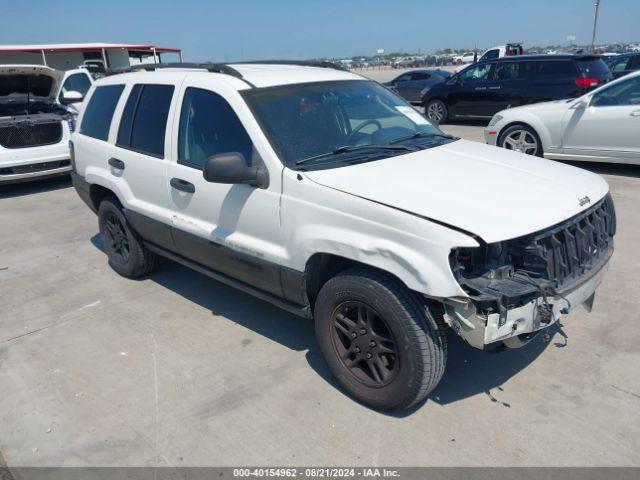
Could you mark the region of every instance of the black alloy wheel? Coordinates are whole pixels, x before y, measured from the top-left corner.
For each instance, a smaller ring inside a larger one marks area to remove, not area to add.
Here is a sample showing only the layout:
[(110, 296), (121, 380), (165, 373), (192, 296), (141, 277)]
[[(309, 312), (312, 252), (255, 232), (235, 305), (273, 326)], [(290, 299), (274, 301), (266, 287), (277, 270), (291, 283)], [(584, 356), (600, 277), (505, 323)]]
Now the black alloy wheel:
[(382, 317), (371, 306), (359, 301), (348, 301), (339, 305), (335, 310), (333, 315), (332, 344), (343, 365), (362, 383), (374, 387), (381, 387), (387, 385), (393, 381), (399, 370), (399, 357), (397, 349), (397, 344), (389, 328)]

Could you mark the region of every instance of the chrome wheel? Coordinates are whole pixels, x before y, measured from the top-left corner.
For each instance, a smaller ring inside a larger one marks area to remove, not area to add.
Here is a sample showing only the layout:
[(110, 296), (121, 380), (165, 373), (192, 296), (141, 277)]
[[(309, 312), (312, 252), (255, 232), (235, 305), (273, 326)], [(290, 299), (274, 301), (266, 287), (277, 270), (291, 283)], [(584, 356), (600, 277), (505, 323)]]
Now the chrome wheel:
[(445, 115), (445, 107), (443, 103), (438, 101), (434, 101), (427, 105), (427, 117), (432, 120), (438, 123), (442, 121)]
[(531, 155), (537, 155), (539, 148), (538, 142), (534, 135), (530, 131), (523, 129), (519, 129), (509, 132), (504, 138), (502, 144), (503, 147), (514, 151)]

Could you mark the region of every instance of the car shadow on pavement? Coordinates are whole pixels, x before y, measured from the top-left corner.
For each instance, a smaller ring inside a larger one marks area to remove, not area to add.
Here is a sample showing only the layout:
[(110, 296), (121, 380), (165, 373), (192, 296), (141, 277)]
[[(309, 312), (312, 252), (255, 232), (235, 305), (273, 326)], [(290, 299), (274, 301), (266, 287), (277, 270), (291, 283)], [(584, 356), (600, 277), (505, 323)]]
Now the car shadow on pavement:
[[(172, 261), (160, 257), (157, 271), (149, 277), (152, 281), (212, 312), (284, 346), (295, 351), (307, 351), (306, 358), (309, 365), (319, 376), (344, 396), (348, 397), (330, 372), (316, 343), (313, 321), (296, 316)], [(490, 353), (476, 349), (468, 345), (449, 328), (447, 332), (448, 358), (445, 373), (440, 383), (425, 401), (408, 410), (386, 414), (398, 418), (409, 416), (430, 401), (444, 405), (480, 394), (487, 395), (490, 400), (505, 407), (511, 406), (499, 399), (503, 384), (534, 361), (550, 344), (559, 348), (565, 346), (561, 326), (554, 325), (548, 329), (549, 339), (545, 340), (541, 333), (527, 345), (519, 349), (507, 349), (498, 353)], [(97, 233), (91, 239), (92, 244), (104, 253), (104, 247)]]
[(622, 164), (618, 163), (590, 162), (576, 162), (564, 161), (565, 164), (591, 171), (591, 172), (603, 175), (609, 175), (640, 178), (640, 165)]
[(12, 198), (41, 193), (72, 187), (69, 176), (63, 176), (47, 179), (39, 180), (35, 180), (27, 182), (15, 183), (4, 185), (0, 185), (0, 199), (8, 198)]

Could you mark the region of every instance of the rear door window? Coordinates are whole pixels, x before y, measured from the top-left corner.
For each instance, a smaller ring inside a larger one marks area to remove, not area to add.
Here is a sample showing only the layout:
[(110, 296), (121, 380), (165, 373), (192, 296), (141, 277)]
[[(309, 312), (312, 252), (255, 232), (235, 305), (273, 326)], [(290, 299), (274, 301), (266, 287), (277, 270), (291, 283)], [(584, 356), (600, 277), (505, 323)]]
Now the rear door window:
[(109, 130), (114, 112), (121, 95), (124, 89), (124, 85), (109, 85), (105, 86), (97, 87), (93, 93), (85, 109), (82, 122), (80, 129), (80, 133), (97, 139), (106, 141), (108, 138)]
[(117, 144), (119, 146), (160, 158), (164, 158), (165, 135), (168, 115), (175, 86), (150, 84), (141, 85), (137, 84), (133, 87), (124, 110), (118, 133)]

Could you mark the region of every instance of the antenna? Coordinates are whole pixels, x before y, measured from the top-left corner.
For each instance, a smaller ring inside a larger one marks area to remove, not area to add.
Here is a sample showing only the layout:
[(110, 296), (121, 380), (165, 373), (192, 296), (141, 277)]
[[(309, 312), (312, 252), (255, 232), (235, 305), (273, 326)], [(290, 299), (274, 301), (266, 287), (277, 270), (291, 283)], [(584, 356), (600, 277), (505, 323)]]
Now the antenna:
[(594, 18), (593, 31), (591, 48), (592, 52), (595, 52), (595, 46), (596, 32), (598, 16), (599, 12), (600, 0), (595, 0), (595, 11)]

